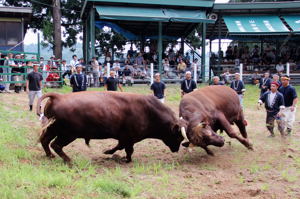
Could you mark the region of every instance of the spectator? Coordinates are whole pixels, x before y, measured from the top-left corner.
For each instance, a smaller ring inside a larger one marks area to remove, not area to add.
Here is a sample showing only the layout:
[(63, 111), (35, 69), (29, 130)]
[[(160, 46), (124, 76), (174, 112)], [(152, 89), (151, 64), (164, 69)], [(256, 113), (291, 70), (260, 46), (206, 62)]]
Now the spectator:
[(281, 61), (276, 65), (276, 69), (277, 73), (278, 73), (280, 74), (284, 72), (284, 66)]
[(142, 67), (144, 63), (144, 59), (142, 55), (142, 53), (139, 53), (137, 57), (135, 59), (135, 63), (138, 67)]
[(25, 72), (24, 70), (22, 61), (19, 59), (21, 59), (20, 55), (16, 55), (15, 58), (14, 64), (9, 66), (13, 67), (11, 72), (13, 73), (12, 78), (13, 81), (15, 81), (14, 86), (15, 93), (19, 93), (21, 91), (22, 83), (19, 82), (22, 81), (23, 81), (23, 76), (18, 74), (21, 73)]
[(163, 59), (163, 63), (162, 61), (164, 71), (165, 73), (165, 75), (168, 79), (170, 77), (170, 73), (171, 71), (169, 62), (168, 58)]
[(71, 76), (70, 83), (73, 89), (73, 93), (74, 92), (86, 91), (87, 89), (87, 77), (86, 75), (82, 73), (82, 66), (79, 64), (77, 64), (76, 67), (76, 74), (74, 74)]
[(112, 66), (113, 69), (118, 68), (119, 68), (120, 70), (121, 66), (119, 62), (119, 60), (116, 60), (113, 64), (113, 68)]
[(154, 96), (163, 103), (165, 102), (165, 93), (164, 95), (166, 87), (164, 83), (162, 82), (161, 81), (159, 72), (158, 74), (157, 72), (154, 76), (155, 80), (153, 84), (150, 86), (152, 87), (150, 87), (153, 92)]
[(220, 78), (217, 76), (215, 76), (212, 78), (212, 82), (213, 81), (211, 85), (224, 85), (221, 81), (220, 83)]
[(27, 77), (26, 86), (26, 90), (28, 94), (29, 100), (29, 110), (32, 111), (34, 101), (35, 97), (36, 95), (38, 99), (42, 96), (42, 92), (41, 90), (42, 86), (42, 82), (43, 78), (41, 73), (39, 72), (38, 71), (39, 65), (37, 64), (35, 65), (33, 65), (33, 71), (28, 74)]
[(178, 76), (181, 77), (181, 74), (184, 74), (186, 70), (187, 67), (183, 60), (180, 60), (177, 66)]
[(94, 87), (99, 87), (99, 81), (100, 73), (99, 75), (100, 71), (100, 66), (98, 62), (96, 57), (93, 57), (92, 60), (91, 64), (92, 68), (92, 72), (94, 81)]
[(66, 60), (62, 60), (61, 69), (63, 73), (62, 76), (63, 79), (65, 79), (65, 77), (67, 74), (69, 79), (70, 78), (72, 74), (71, 72), (71, 68), (69, 64), (68, 66), (66, 63)]
[(125, 86), (128, 81), (130, 82), (130, 87), (134, 82), (132, 75), (132, 71), (130, 70), (128, 65), (126, 65), (123, 71), (123, 85)]
[[(84, 74), (86, 71), (86, 63), (85, 63), (83, 58), (80, 58), (79, 61), (80, 66), (81, 65), (83, 69), (82, 70)], [(100, 63), (100, 65), (101, 65), (101, 64)]]
[(263, 93), (269, 90), (270, 90), (271, 83), (271, 79), (269, 78), (270, 74), (267, 72), (265, 73), (263, 78), (261, 78), (259, 87), (261, 90), (260, 96), (262, 96)]
[(284, 121), (287, 128), (287, 134), (290, 135), (292, 131), (293, 127), (293, 124), (295, 120), (296, 108), (297, 102), (298, 104), (298, 99), (296, 91), (294, 87), (290, 85), (290, 77), (286, 75), (281, 78), (282, 84), (283, 85), (279, 88), (279, 92), (282, 93), (283, 97), (284, 97), (285, 107), (282, 112), (283, 114), (283, 121)]
[(232, 60), (231, 61), (234, 59), (232, 47), (230, 46), (228, 46), (226, 52), (225, 51), (226, 56), (225, 54), (226, 57), (224, 57), (228, 60)]
[(272, 78), (272, 82), (277, 82), (279, 86), (278, 89), (280, 88), (282, 84), (280, 80), (279, 75), (275, 74), (273, 74)]
[(72, 58), (72, 60), (70, 62), (71, 72), (73, 73), (77, 70), (75, 68), (77, 64), (78, 66), (79, 62), (77, 58), (77, 55), (73, 55)]
[(197, 88), (196, 82), (190, 78), (192, 78), (191, 72), (189, 71), (188, 70), (185, 74), (185, 78), (181, 83), (181, 95), (183, 98), (183, 94), (184, 95), (191, 92)]
[(255, 85), (259, 84), (260, 78), (261, 80), (261, 76), (258, 72), (258, 69), (255, 69), (253, 74), (251, 76), (253, 86), (254, 85)]
[(121, 84), (119, 82), (118, 78), (115, 77), (115, 71), (110, 71), (110, 77), (106, 79), (108, 80), (105, 81), (105, 87), (107, 91), (117, 91), (118, 87), (122, 93), (123, 91)]
[(242, 80), (240, 80), (240, 75), (239, 73), (235, 73), (235, 80), (231, 82), (231, 83), (230, 87), (236, 92), (239, 98), (240, 104), (242, 107), (243, 105), (243, 98), (245, 90), (245, 88), (244, 84)]

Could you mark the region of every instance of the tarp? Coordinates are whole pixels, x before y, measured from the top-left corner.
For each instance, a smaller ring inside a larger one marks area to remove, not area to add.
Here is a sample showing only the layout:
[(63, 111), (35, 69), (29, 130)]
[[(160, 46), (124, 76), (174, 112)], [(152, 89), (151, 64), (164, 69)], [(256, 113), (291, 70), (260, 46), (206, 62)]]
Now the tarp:
[(289, 16), (283, 16), (284, 19), (292, 29), (295, 32), (300, 32), (300, 15), (291, 15)]
[[(133, 33), (122, 28), (116, 24), (111, 22), (103, 21), (96, 21), (95, 24), (97, 28), (102, 29), (103, 29), (104, 26), (108, 27), (112, 29), (116, 32), (124, 36), (126, 39), (135, 41), (136, 40), (141, 40), (141, 38)], [(179, 37), (175, 37), (164, 35), (162, 35), (162, 38), (166, 40), (177, 40), (178, 38)], [(148, 36), (145, 36), (145, 39), (152, 39), (157, 40), (158, 38), (158, 36), (156, 35), (152, 35)]]
[(240, 35), (273, 35), (288, 34), (289, 32), (288, 28), (284, 25), (278, 16), (259, 16), (255, 15), (257, 16), (224, 16), (223, 18), (228, 29), (230, 34), (235, 35), (233, 34)]
[(110, 6), (96, 6), (96, 9), (99, 15), (100, 15), (100, 19), (116, 20), (135, 21), (155, 21), (168, 22), (170, 18), (166, 16), (162, 11), (162, 9), (158, 8), (144, 8), (130, 7)]
[(212, 20), (206, 19), (206, 15), (204, 11), (200, 10), (196, 10), (172, 9), (163, 9), (164, 14), (169, 17), (169, 21), (174, 22), (179, 22), (198, 23), (204, 22), (211, 23), (215, 23), (215, 20)]
[(199, 23), (204, 22), (209, 23), (213, 23), (216, 21), (207, 19), (206, 16), (205, 11), (199, 10), (170, 9), (156, 8), (132, 7), (110, 6), (96, 6), (96, 9), (99, 15), (101, 20), (105, 19), (108, 20), (114, 20), (137, 21), (145, 21), (176, 22)]

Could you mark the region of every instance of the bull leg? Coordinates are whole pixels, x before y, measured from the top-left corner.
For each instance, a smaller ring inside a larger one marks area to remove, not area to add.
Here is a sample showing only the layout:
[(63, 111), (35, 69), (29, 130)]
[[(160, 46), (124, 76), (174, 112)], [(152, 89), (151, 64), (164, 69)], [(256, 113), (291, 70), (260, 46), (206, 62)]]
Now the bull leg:
[(49, 145), (52, 139), (53, 140), (56, 136), (56, 134), (52, 131), (48, 129), (46, 131), (45, 129), (45, 133), (44, 131), (40, 138), (40, 141), (45, 152), (47, 157), (52, 158), (54, 158), (55, 157), (53, 153), (51, 151), (49, 147)]
[(118, 150), (123, 150), (124, 148), (124, 147), (121, 143), (120, 145), (120, 141), (114, 148), (107, 150), (102, 153), (107, 154), (113, 154)]
[(71, 161), (71, 159), (64, 153), (62, 149), (63, 149), (64, 146), (66, 146), (75, 140), (77, 138), (65, 137), (66, 138), (61, 137), (57, 137), (51, 144), (51, 146), (56, 153), (64, 160), (64, 162), (69, 164)]
[(236, 138), (240, 142), (246, 147), (251, 150), (253, 150), (253, 146), (252, 145), (248, 140), (248, 139), (245, 138), (240, 136), (236, 133), (234, 131), (232, 127), (226, 118), (223, 113), (219, 113), (218, 115), (219, 121), (223, 127), (225, 131), (228, 135), (228, 136), (232, 138)]
[(247, 133), (245, 125), (243, 120), (238, 120), (236, 121), (235, 122), (236, 126), (237, 125), (242, 136), (247, 139), (248, 135), (247, 137)]
[(128, 145), (125, 147), (126, 157), (126, 163), (128, 163), (132, 161), (132, 158), (131, 157), (134, 151), (133, 145)]
[(203, 146), (205, 147), (201, 147), (207, 152), (208, 155), (214, 156), (214, 154), (207, 146)]

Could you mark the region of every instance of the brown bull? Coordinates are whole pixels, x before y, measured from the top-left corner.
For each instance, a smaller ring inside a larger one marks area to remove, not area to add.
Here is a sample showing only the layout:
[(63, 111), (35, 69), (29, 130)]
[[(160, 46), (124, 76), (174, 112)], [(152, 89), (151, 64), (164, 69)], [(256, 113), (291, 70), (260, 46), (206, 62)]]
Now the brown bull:
[[(222, 147), (224, 144), (224, 138), (214, 133), (218, 130), (225, 131), (231, 138), (235, 138), (241, 142), (245, 146), (249, 149), (252, 149), (252, 144), (248, 141), (247, 136), (246, 127), (245, 129), (246, 122), (244, 119), (242, 108), (237, 95), (231, 88), (224, 86), (208, 86), (192, 92), (184, 96), (180, 103), (180, 117), (187, 121), (187, 126), (186, 133), (191, 144), (199, 146), (206, 150), (207, 154), (214, 155), (206, 146), (211, 145)], [(233, 123), (237, 125), (242, 136), (235, 132), (232, 127)], [(184, 146), (188, 146), (190, 144), (185, 142)]]
[[(62, 95), (54, 93), (49, 93), (44, 95), (39, 99), (37, 107), (38, 113), (43, 119), (46, 126), (40, 138), (41, 143), (45, 152), (48, 157), (54, 157), (50, 150), (49, 145), (52, 140), (51, 146), (56, 153), (66, 162), (70, 162), (70, 158), (63, 152), (62, 148), (77, 139), (81, 138), (85, 139), (88, 145), (90, 139), (102, 139), (113, 138), (119, 141), (116, 147), (106, 151), (105, 154), (112, 154), (118, 150), (125, 149), (127, 162), (131, 162), (131, 156), (134, 150), (133, 145), (142, 140), (148, 138), (154, 138), (162, 140), (168, 146), (172, 152), (177, 152), (183, 139), (180, 129), (179, 121), (172, 110), (164, 105), (153, 96), (146, 96), (135, 94), (112, 92), (80, 92)], [(51, 99), (47, 101), (44, 111), (44, 116), (41, 114), (40, 107), (42, 101), (48, 97)]]

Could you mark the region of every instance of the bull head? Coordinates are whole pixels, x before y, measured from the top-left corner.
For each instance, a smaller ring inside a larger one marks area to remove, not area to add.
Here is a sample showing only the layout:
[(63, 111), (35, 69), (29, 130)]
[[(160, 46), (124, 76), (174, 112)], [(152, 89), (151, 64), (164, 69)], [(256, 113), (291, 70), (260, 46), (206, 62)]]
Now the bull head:
[(211, 145), (218, 146), (220, 147), (224, 145), (224, 139), (223, 137), (218, 135), (213, 131), (211, 127), (208, 123), (203, 121), (203, 122), (198, 123), (192, 130), (191, 141), (192, 139), (193, 143), (199, 146), (204, 146)]

